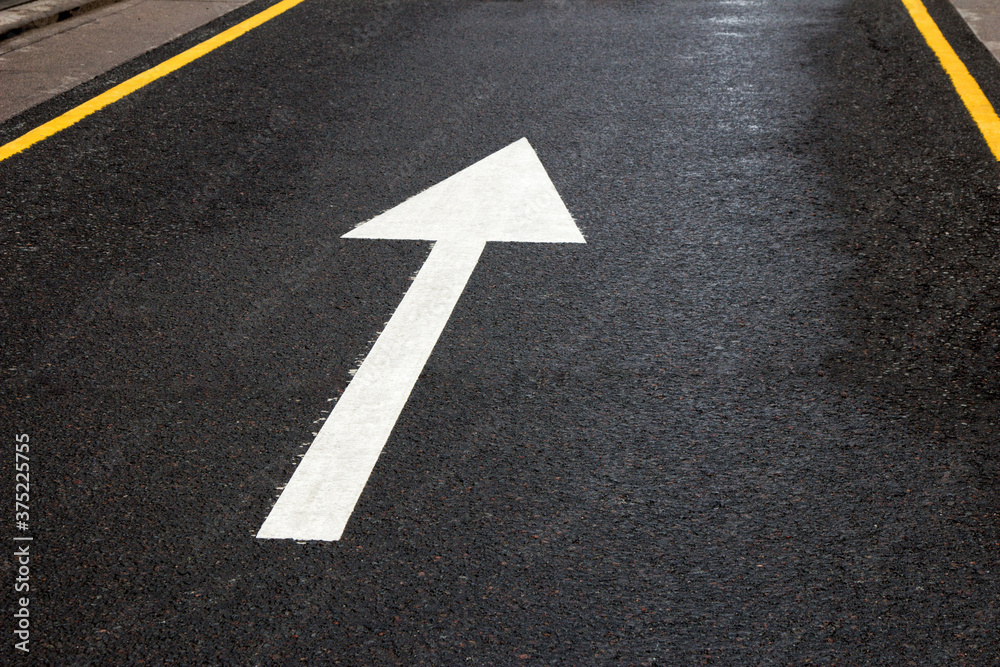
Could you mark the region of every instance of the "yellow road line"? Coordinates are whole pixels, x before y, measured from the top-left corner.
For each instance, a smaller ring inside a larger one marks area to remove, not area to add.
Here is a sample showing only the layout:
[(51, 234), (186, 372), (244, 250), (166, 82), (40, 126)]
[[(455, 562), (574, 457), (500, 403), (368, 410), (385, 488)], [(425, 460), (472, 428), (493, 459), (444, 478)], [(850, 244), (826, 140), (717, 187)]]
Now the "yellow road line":
[(902, 0), (916, 25), (950, 77), (956, 90), (981, 132), (996, 159), (1000, 161), (1000, 120), (991, 104), (964, 64), (952, 48), (920, 0)]
[(86, 117), (115, 102), (156, 80), (173, 72), (281, 14), (305, 0), (284, 0), (213, 37), (129, 79), (84, 103), (30, 131), (18, 138), (0, 147), (0, 162), (14, 155), (74, 124)]

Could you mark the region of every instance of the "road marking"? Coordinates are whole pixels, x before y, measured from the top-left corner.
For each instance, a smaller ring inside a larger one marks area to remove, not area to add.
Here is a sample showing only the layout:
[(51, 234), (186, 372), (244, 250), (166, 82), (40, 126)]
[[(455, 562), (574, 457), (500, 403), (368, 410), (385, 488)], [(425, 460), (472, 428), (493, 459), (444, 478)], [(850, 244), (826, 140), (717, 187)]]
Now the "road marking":
[(950, 45), (927, 11), (921, 0), (902, 0), (916, 25), (950, 77), (956, 90), (981, 132), (995, 158), (1000, 161), (1000, 121), (993, 107), (965, 65)]
[(278, 3), (217, 35), (131, 78), (0, 147), (0, 162), (55, 134), (143, 87), (171, 73), (272, 19), (305, 0), (283, 0)]
[(257, 538), (338, 541), (383, 448), (419, 376), (470, 277), (487, 242), (586, 243), (527, 139), (521, 139), (349, 232), (343, 238), (362, 239), (403, 239), (436, 241), (431, 252), (385, 328), (332, 411), (260, 529)]

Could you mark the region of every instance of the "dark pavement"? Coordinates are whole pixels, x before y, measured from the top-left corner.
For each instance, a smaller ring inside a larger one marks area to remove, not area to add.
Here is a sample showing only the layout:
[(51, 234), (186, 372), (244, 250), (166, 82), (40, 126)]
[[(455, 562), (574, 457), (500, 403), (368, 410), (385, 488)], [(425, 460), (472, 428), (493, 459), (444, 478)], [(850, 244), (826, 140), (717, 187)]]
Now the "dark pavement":
[[(32, 640), (30, 657), (5, 648), (12, 664), (458, 664), (991, 665), (1000, 663), (1000, 412), (1000, 168), (901, 4), (893, 0), (569, 2), (306, 2), (263, 26), (0, 165), (0, 330), (3, 382), (0, 410), (11, 452), (1, 467), (14, 492), (14, 436), (31, 435)], [(414, 390), (340, 541), (300, 544), (254, 537), (305, 448), (430, 251), (430, 243), (340, 239), (345, 232), (521, 137), (528, 138), (586, 239), (587, 245), (489, 244)], [(263, 7), (255, 3), (0, 125), (3, 142)], [(992, 101), (1000, 99), (1000, 67), (946, 2), (930, 1), (932, 14)], [(15, 563), (2, 561), (0, 576), (13, 582)]]

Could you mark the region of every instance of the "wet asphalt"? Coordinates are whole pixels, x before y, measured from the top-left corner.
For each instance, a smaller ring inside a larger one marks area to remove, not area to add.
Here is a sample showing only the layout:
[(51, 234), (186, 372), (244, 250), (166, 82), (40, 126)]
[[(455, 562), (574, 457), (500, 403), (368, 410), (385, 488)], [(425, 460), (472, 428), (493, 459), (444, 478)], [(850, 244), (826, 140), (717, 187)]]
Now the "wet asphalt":
[[(3, 649), (14, 664), (655, 664), (992, 665), (1000, 661), (1000, 435), (1000, 243), (1000, 169), (900, 3), (890, 0), (417, 3), (307, 1), (290, 12), (0, 166), (0, 331), (3, 383), (0, 409), (11, 452), (1, 467), (13, 490), (14, 435), (30, 433), (32, 448), (32, 653)], [(389, 440), (341, 542), (301, 544), (253, 538), (301, 454), (431, 249), (426, 242), (340, 240), (342, 233), (521, 137), (528, 137), (584, 235), (587, 245), (489, 244)], [(1, 125), (5, 141), (264, 6), (256, 3)], [(1000, 101), (1000, 67), (947, 3), (927, 5), (990, 98)], [(13, 581), (13, 563), (1, 562), (0, 577)]]

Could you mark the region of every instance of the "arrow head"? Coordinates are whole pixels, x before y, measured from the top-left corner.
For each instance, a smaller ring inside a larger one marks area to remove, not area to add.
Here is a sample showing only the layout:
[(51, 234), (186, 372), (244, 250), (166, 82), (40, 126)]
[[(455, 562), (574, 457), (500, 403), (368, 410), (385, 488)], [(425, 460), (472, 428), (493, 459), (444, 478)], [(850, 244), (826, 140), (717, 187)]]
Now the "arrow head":
[(347, 233), (342, 238), (523, 242), (586, 243), (584, 239), (527, 139), (522, 138)]

